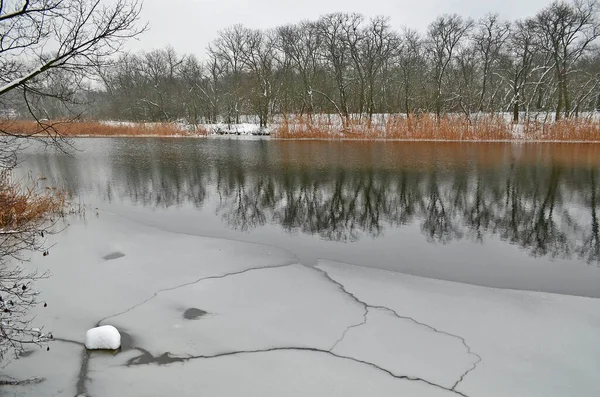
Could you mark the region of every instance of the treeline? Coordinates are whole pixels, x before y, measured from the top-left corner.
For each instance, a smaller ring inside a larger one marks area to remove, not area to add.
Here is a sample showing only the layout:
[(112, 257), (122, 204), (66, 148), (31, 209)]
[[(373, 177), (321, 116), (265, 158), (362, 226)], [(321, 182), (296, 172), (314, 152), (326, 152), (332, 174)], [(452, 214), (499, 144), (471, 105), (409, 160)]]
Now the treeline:
[(191, 123), (240, 122), (244, 115), (255, 115), (263, 127), (277, 114), (309, 115), (320, 113), (336, 114), (344, 124), (354, 117), (369, 118), (378, 113), (432, 114), (461, 113), (468, 118), (475, 112), (510, 112), (515, 122), (527, 114), (545, 114), (547, 119), (571, 118), (600, 108), (600, 52), (596, 40), (600, 34), (599, 7), (595, 0), (576, 0), (571, 2), (554, 2), (529, 19), (511, 22), (502, 20), (496, 15), (489, 15), (475, 21), (456, 15), (443, 15), (432, 21), (425, 34), (409, 29), (395, 31), (386, 17), (366, 18), (359, 14), (339, 13), (324, 15), (316, 21), (306, 21), (269, 30), (254, 30), (238, 24), (223, 30), (209, 46), (202, 61), (194, 55), (180, 55), (170, 47), (149, 52), (124, 54), (112, 66), (99, 72), (104, 89), (94, 92), (94, 117), (135, 121), (165, 121), (184, 120)]

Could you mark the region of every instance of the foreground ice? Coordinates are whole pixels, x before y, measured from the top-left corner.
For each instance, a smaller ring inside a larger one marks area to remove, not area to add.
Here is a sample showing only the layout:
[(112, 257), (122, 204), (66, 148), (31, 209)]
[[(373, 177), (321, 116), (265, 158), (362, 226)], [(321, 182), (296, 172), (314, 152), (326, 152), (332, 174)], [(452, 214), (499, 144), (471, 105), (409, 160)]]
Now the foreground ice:
[[(92, 396), (234, 395), (253, 396), (470, 396), (599, 396), (600, 387), (596, 380), (600, 367), (600, 300), (543, 293), (495, 289), (416, 277), (322, 260), (314, 267), (300, 265), (293, 254), (271, 247), (167, 232), (103, 214), (100, 218), (73, 224), (61, 237), (49, 260), (33, 264), (49, 266), (54, 276), (40, 284), (50, 307), (38, 313), (39, 321), (55, 334), (50, 351), (35, 350), (3, 369), (4, 380), (40, 378), (25, 385), (3, 387), (3, 395), (71, 396), (81, 394)], [(118, 354), (86, 352), (81, 335), (87, 328), (111, 323), (122, 332), (122, 347)]]
[[(386, 311), (408, 317), (441, 331), (465, 340), (465, 348), (477, 354), (473, 371), (466, 376), (456, 389), (471, 396), (600, 396), (600, 384), (596, 381), (600, 368), (600, 300), (595, 299), (525, 291), (503, 290), (423, 278), (363, 268), (323, 260), (318, 266), (348, 291), (373, 307), (387, 307)], [(368, 327), (350, 330), (357, 336), (348, 339), (353, 345), (346, 348), (349, 354), (368, 349), (363, 343), (373, 343), (373, 336)], [(379, 344), (389, 348), (378, 357), (385, 360), (388, 367), (398, 366), (401, 360), (388, 360), (394, 353), (401, 356), (406, 349), (399, 349), (383, 336), (378, 336)], [(444, 353), (437, 346), (431, 354)], [(398, 335), (387, 334), (394, 340)], [(374, 349), (368, 352), (372, 357)]]
[(363, 397), (367, 396), (380, 397), (417, 396), (432, 397), (452, 396), (453, 394), (426, 383), (394, 378), (376, 368), (350, 360), (340, 359), (324, 353), (305, 351), (275, 351), (266, 353), (246, 354), (160, 366), (156, 365), (138, 366), (126, 368), (116, 367), (96, 367), (97, 372), (94, 376), (90, 395), (99, 396), (191, 396), (204, 395), (208, 396), (313, 397)]
[[(337, 290), (335, 286), (317, 272), (301, 265), (292, 265), (287, 267), (253, 271), (226, 278), (210, 279), (172, 290), (162, 292), (146, 304), (138, 306), (125, 314), (111, 318), (110, 322), (130, 335), (135, 345), (156, 356), (167, 352), (175, 356), (213, 355), (225, 352), (243, 350), (256, 350), (289, 346), (329, 349), (349, 324), (362, 321), (362, 310)], [(197, 319), (187, 319), (184, 315), (192, 307), (205, 313)]]

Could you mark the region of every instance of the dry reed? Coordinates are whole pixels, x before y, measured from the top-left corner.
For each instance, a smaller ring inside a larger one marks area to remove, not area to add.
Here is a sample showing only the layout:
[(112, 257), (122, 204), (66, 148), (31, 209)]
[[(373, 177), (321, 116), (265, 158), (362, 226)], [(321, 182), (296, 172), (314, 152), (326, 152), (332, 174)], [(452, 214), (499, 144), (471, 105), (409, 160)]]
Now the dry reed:
[(72, 122), (52, 121), (42, 122), (41, 125), (33, 121), (21, 120), (13, 120), (8, 122), (4, 122), (2, 126), (4, 130), (14, 134), (30, 135), (35, 134), (44, 135), (48, 134), (53, 135), (58, 135), (66, 137), (76, 137), (95, 136), (99, 137), (122, 136), (156, 136), (160, 137), (181, 136), (203, 136), (208, 134), (207, 130), (201, 126), (198, 126), (191, 131), (185, 130), (181, 126), (174, 123), (127, 123), (111, 124), (92, 121), (80, 121)]
[(7, 171), (0, 172), (0, 231), (18, 231), (32, 227), (44, 221), (50, 216), (62, 213), (66, 202), (66, 194), (55, 188), (38, 189), (38, 185), (39, 181), (34, 181), (27, 186), (24, 186), (18, 182), (12, 180)]
[[(479, 141), (563, 141), (600, 142), (600, 121), (578, 118), (549, 122), (527, 121), (520, 124), (513, 124), (502, 116), (486, 115), (477, 117), (470, 120), (460, 115), (448, 115), (438, 119), (433, 115), (416, 115), (407, 117), (399, 115), (388, 116), (384, 118), (378, 117), (372, 121), (366, 118), (348, 120), (343, 128), (339, 118), (331, 115), (316, 115), (312, 117), (300, 116), (286, 117), (276, 126), (272, 134), (274, 137), (288, 139), (341, 139), (364, 140), (402, 140)], [(200, 124), (190, 131), (175, 123), (127, 123), (111, 124), (91, 121), (79, 122), (62, 122), (44, 122), (42, 126), (52, 126), (48, 131), (52, 136), (56, 134), (68, 137), (95, 136), (99, 137), (122, 136), (205, 136), (210, 132)], [(2, 123), (2, 129), (15, 134), (38, 134), (42, 135), (40, 125), (32, 121), (14, 120)]]
[(405, 117), (396, 115), (380, 120), (371, 121), (365, 118), (349, 120), (343, 128), (338, 119), (318, 115), (311, 118), (303, 117), (286, 117), (275, 131), (273, 135), (279, 138), (290, 139), (344, 139), (367, 140), (416, 140), (481, 141), (575, 141), (600, 142), (600, 122), (586, 119), (569, 119), (552, 123), (528, 122), (521, 124), (513, 124), (501, 116), (485, 115), (470, 120), (463, 116), (448, 115), (438, 119), (432, 115), (422, 115)]

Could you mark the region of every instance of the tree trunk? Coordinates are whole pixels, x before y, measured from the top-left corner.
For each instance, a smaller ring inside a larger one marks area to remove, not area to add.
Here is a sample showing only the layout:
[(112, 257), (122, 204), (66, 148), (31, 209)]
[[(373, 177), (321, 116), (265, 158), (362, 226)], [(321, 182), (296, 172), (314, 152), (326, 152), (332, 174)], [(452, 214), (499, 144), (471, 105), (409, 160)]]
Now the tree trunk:
[(563, 104), (563, 95), (562, 91), (563, 87), (561, 83), (559, 81), (558, 88), (558, 98), (555, 115), (555, 121), (559, 121), (561, 119), (561, 115)]
[(568, 90), (567, 77), (566, 70), (563, 70), (562, 77), (562, 81), (563, 87), (562, 89), (564, 97), (565, 114), (565, 118), (569, 118), (570, 117), (571, 109), (571, 101), (570, 96)]

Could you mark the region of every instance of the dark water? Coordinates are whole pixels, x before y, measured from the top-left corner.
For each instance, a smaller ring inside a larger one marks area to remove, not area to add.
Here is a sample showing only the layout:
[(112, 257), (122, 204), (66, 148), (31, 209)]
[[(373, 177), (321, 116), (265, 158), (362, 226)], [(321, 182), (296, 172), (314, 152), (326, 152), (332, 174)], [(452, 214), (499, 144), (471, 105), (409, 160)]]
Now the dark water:
[(600, 201), (600, 145), (530, 144), (389, 143), (200, 139), (116, 139), (77, 139), (74, 156), (31, 148), (20, 172), (30, 170), (71, 191), (78, 200), (166, 230), (270, 244), (291, 250), (307, 265), (324, 258), (431, 277), (492, 286), (600, 296), (600, 239), (598, 221)]

